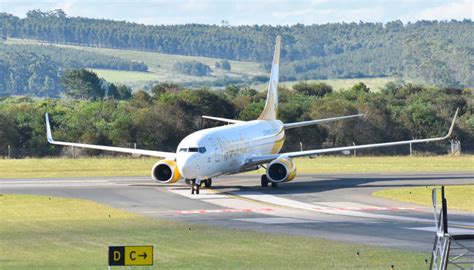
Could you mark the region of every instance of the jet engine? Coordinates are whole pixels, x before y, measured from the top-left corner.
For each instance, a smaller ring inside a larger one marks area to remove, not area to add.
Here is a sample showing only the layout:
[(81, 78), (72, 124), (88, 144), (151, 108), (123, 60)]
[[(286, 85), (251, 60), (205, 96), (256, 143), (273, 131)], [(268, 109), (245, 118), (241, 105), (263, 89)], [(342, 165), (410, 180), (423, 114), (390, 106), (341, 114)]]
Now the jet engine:
[(181, 177), (175, 161), (171, 160), (168, 160), (164, 159), (166, 160), (161, 160), (156, 163), (155, 164), (152, 169), (151, 174), (152, 178), (159, 183), (165, 184), (174, 183), (178, 181)]
[(280, 158), (274, 160), (268, 164), (266, 174), (267, 177), (271, 182), (276, 183), (286, 182), (290, 181), (294, 179), (296, 175), (296, 167), (292, 160), (288, 158)]

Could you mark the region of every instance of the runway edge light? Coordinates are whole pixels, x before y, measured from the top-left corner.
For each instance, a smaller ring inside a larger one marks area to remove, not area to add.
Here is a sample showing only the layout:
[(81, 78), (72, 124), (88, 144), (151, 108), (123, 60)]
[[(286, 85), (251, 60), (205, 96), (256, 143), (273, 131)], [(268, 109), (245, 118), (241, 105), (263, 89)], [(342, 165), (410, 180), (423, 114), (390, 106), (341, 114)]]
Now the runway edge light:
[(108, 251), (108, 263), (109, 267), (112, 266), (153, 266), (153, 246), (109, 246)]

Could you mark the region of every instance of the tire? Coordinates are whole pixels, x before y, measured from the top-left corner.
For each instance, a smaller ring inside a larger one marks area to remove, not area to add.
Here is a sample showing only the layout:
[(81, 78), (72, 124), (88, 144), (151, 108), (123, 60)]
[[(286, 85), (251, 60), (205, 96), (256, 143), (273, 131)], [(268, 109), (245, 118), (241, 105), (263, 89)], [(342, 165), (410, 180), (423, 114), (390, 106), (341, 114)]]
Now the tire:
[(261, 178), (261, 186), (265, 188), (266, 187), (268, 187), (269, 181), (266, 175), (262, 175)]
[(196, 185), (196, 194), (198, 195), (200, 191), (200, 189), (198, 185)]
[(204, 183), (206, 188), (211, 188), (212, 184), (212, 179), (206, 179)]
[(272, 182), (271, 185), (272, 188), (277, 188), (278, 187), (278, 183), (276, 183)]

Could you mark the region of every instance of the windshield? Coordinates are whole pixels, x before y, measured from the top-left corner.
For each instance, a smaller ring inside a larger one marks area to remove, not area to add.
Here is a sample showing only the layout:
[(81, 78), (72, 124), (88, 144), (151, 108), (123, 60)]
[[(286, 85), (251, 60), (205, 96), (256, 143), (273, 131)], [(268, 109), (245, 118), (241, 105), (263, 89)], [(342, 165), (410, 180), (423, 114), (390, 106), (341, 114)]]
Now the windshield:
[(195, 152), (204, 153), (206, 152), (206, 148), (204, 147), (190, 147), (188, 148), (181, 148), (180, 147), (179, 152)]

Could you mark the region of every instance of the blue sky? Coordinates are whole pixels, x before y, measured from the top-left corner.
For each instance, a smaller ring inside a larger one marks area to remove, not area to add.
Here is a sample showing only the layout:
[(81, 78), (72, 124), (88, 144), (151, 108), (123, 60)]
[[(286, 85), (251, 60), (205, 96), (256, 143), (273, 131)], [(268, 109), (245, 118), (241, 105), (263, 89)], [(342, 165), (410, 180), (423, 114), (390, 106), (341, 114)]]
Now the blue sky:
[(449, 1), (429, 0), (384, 0), (380, 1), (370, 0), (332, 0), (297, 0), (293, 1), (289, 0), (238, 0), (133, 0), (67, 0), (61, 1), (39, 0), (0, 0), (0, 12), (5, 12), (24, 17), (27, 11), (33, 9), (49, 10), (61, 8), (70, 16), (78, 16), (130, 21), (147, 24), (176, 24), (193, 23), (220, 24), (224, 19), (231, 25), (256, 24), (289, 25), (298, 23), (309, 24), (322, 24), (330, 22), (385, 22), (399, 19), (405, 23), (425, 19), (430, 20), (473, 19), (474, 9), (474, 0), (453, 0)]

